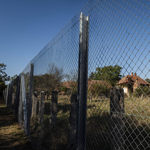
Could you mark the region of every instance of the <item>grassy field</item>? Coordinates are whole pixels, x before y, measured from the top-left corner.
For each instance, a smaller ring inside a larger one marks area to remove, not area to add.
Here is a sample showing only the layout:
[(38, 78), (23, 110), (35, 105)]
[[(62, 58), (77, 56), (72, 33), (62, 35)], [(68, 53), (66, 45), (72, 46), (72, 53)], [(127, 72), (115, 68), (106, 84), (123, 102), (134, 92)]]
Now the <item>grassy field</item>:
[(6, 106), (3, 100), (1, 98), (0, 101), (0, 150), (32, 150), (32, 148), (29, 141), (27, 139), (24, 133), (15, 119), (14, 115), (13, 114)]
[[(125, 98), (124, 102), (125, 110), (123, 121), (124, 122), (125, 148), (130, 150), (135, 149), (144, 150), (142, 149), (147, 149), (150, 144), (150, 107), (150, 102), (148, 98), (141, 99), (139, 98)], [(48, 149), (60, 149), (65, 150), (67, 147), (67, 140), (69, 128), (70, 105), (70, 101), (68, 101), (68, 96), (58, 96), (57, 115), (57, 127), (55, 131), (51, 130), (49, 121), (50, 115), (50, 100), (45, 100), (44, 123), (42, 128), (37, 122), (32, 124), (32, 128), (33, 132), (32, 137), (40, 142)], [(87, 150), (96, 149), (109, 150), (111, 146), (110, 141), (110, 136), (111, 132), (110, 128), (111, 124), (110, 117), (110, 100), (107, 98), (103, 98), (101, 99), (94, 99), (90, 102), (88, 99), (87, 106)], [(43, 137), (40, 139), (36, 137)], [(43, 133), (43, 136), (40, 134)], [(36, 123), (36, 129), (35, 125)]]
[[(149, 138), (150, 132), (150, 100), (147, 98), (142, 99), (138, 98), (125, 98), (124, 103), (125, 111), (123, 121), (125, 126), (124, 127), (124, 131), (125, 141), (124, 145), (125, 149), (140, 149), (140, 150), (144, 149), (148, 149), (148, 148), (150, 144), (150, 136)], [(101, 147), (101, 149), (107, 149), (109, 150), (111, 146), (110, 144), (110, 140), (111, 140), (109, 137), (111, 133), (110, 126), (111, 126), (110, 113), (110, 101), (107, 97), (102, 99), (93, 99), (92, 102), (88, 101), (87, 106), (87, 145), (88, 149), (97, 149), (97, 147)], [(93, 140), (90, 139), (95, 139)]]

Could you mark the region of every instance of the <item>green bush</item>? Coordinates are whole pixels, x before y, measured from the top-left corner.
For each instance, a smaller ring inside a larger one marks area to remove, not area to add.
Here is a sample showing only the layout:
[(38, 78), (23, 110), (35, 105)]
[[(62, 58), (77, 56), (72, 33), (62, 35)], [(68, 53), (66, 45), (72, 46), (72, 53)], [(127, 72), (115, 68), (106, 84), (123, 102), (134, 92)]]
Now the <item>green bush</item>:
[(137, 88), (134, 93), (134, 96), (139, 97), (143, 94), (143, 96), (145, 96), (150, 95), (150, 87), (146, 86), (142, 87), (142, 86), (138, 88)]
[(106, 85), (92, 84), (89, 89), (88, 92), (91, 93), (93, 93), (91, 94), (95, 96), (97, 95), (104, 94), (107, 98), (110, 92), (110, 87), (109, 89), (107, 85)]
[(63, 86), (61, 86), (60, 88), (59, 86), (59, 91), (64, 91), (66, 93), (67, 92), (67, 88)]

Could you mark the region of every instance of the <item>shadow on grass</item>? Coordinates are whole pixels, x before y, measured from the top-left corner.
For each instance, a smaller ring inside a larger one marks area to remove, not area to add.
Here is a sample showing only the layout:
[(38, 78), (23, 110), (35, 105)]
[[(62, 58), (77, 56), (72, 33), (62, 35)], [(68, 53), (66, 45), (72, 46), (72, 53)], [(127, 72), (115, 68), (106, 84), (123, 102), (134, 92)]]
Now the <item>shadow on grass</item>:
[[(88, 118), (87, 121), (87, 150), (92, 150), (90, 149), (96, 150), (100, 149), (107, 150), (113, 149), (113, 143), (109, 142), (111, 141), (111, 135), (112, 131), (110, 129), (111, 122), (110, 121), (110, 114), (105, 112), (102, 112), (98, 115), (96, 115)], [(124, 121), (125, 127), (124, 131), (125, 135), (124, 141), (125, 141), (124, 145), (124, 149), (133, 150), (133, 149), (144, 150), (149, 150), (150, 140), (150, 124), (141, 123), (139, 126), (139, 121), (134, 117), (125, 116)]]
[[(67, 148), (67, 142), (69, 127), (69, 120), (70, 104), (64, 104), (62, 103), (57, 105), (57, 113), (59, 114), (57, 117), (57, 126), (56, 130), (52, 130), (50, 127), (49, 117), (50, 115), (50, 103), (45, 103), (44, 120), (43, 127), (37, 124), (37, 121), (34, 123), (38, 125), (36, 125), (32, 133), (32, 139), (38, 143), (36, 147), (39, 149), (45, 147), (46, 149), (59, 150), (66, 150)], [(87, 106), (91, 109), (91, 116), (87, 118), (87, 122), (86, 143), (87, 143), (86, 148), (88, 150), (97, 150), (101, 149), (104, 150), (108, 150), (112, 149), (113, 145), (113, 143), (111, 143), (111, 135), (112, 131), (110, 129), (111, 124), (110, 119), (110, 113), (102, 110), (96, 110), (96, 112), (92, 111), (92, 107), (96, 106), (93, 104)], [(134, 149), (143, 150), (143, 149), (147, 150), (149, 149), (150, 141), (150, 124), (148, 124), (144, 123), (144, 119), (143, 118), (143, 122), (137, 118), (132, 116), (125, 116), (124, 119), (125, 128), (124, 129), (124, 149), (132, 150)], [(44, 130), (43, 134), (41, 137), (42, 131), (42, 127)]]
[(14, 116), (11, 111), (7, 108), (3, 100), (0, 100), (0, 149), (3, 150), (21, 150), (32, 149), (30, 143), (25, 136), (25, 135), (21, 129)]

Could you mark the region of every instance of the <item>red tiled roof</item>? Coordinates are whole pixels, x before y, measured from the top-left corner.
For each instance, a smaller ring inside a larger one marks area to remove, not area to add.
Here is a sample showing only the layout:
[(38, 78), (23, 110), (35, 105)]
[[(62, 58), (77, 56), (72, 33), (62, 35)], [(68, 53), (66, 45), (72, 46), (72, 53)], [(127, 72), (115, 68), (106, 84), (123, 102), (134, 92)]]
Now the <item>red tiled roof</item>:
[(69, 89), (71, 88), (71, 86), (76, 84), (78, 84), (73, 81), (63, 81), (61, 84), (61, 86), (63, 86)]
[(132, 84), (136, 83), (140, 85), (142, 84), (145, 85), (150, 85), (150, 83), (147, 82), (140, 77), (135, 75), (127, 75), (121, 79), (121, 80), (117, 83), (121, 85), (122, 84), (127, 84), (125, 83), (130, 84), (131, 84), (134, 83)]

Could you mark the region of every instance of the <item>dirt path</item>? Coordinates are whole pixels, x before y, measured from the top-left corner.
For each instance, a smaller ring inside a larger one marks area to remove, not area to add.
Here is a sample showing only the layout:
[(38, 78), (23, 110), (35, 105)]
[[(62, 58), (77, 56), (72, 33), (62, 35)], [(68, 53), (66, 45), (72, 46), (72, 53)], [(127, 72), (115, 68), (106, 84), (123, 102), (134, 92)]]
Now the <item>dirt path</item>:
[(3, 100), (1, 98), (0, 101), (0, 150), (14, 150), (12, 149), (19, 150), (32, 150), (32, 148), (29, 141), (27, 139), (25, 135), (19, 125), (15, 119), (14, 115), (12, 113), (6, 106)]

